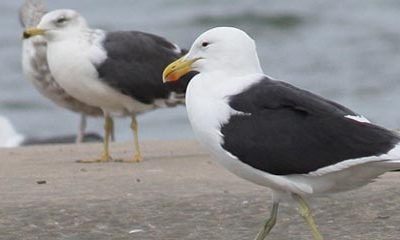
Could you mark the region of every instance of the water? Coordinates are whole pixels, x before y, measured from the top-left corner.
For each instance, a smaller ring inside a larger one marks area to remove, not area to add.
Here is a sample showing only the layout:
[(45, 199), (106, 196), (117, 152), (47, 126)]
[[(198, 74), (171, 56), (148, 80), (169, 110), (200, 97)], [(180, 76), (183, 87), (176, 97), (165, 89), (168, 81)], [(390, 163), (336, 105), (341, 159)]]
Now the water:
[[(48, 9), (71, 8), (78, 10), (87, 19), (91, 26), (112, 30), (140, 30), (158, 34), (187, 48), (199, 34), (212, 27), (226, 25), (239, 27), (248, 32), (257, 42), (259, 56), (265, 72), (269, 75), (307, 89), (339, 102), (364, 115), (373, 121), (389, 128), (398, 128), (400, 124), (400, 46), (400, 2), (396, 0), (358, 0), (336, 1), (305, 0), (299, 1), (286, 0), (272, 1), (261, 0), (245, 1), (222, 0), (218, 1), (156, 0), (148, 1), (110, 0), (73, 0), (67, 1), (51, 0)], [(57, 107), (39, 95), (22, 75), (20, 64), (21, 30), (17, 18), (17, 10), (22, 1), (1, 1), (0, 6), (0, 16), (2, 28), (0, 35), (0, 114), (9, 117), (20, 132), (33, 136), (48, 136), (75, 132), (78, 121), (77, 115)], [(165, 109), (139, 116), (141, 139), (188, 139), (193, 137), (184, 107), (174, 109)], [(128, 119), (118, 119), (117, 124), (117, 140), (131, 140)], [(89, 119), (89, 130), (101, 132), (102, 123), (100, 119)]]

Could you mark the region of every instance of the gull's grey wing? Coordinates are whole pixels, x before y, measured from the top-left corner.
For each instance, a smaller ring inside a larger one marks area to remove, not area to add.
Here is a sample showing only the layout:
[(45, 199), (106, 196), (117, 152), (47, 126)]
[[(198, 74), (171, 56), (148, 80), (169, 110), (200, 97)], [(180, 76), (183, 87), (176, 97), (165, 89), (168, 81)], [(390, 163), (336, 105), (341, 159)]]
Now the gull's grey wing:
[(36, 26), (39, 22), (42, 16), (47, 12), (46, 5), (44, 0), (25, 0), (25, 1), (19, 10), (19, 18), (21, 26), (25, 28), (27, 27), (31, 27)]

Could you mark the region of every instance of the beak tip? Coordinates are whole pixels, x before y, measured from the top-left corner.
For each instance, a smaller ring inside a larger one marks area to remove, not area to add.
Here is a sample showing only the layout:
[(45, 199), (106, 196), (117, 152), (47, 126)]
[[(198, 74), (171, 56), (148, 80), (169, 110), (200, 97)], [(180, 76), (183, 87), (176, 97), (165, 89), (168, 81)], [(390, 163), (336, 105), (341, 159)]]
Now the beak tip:
[(170, 79), (166, 78), (168, 77), (163, 77), (162, 81), (163, 81), (164, 84), (170, 82)]
[(186, 55), (182, 57), (169, 64), (164, 70), (162, 76), (163, 83), (166, 83), (178, 81), (181, 77), (187, 73), (192, 70), (190, 65), (195, 61), (189, 60), (185, 60)]
[(24, 31), (22, 35), (23, 40), (24, 39), (27, 39), (31, 37), (31, 35), (25, 31)]
[(167, 83), (171, 81), (171, 73), (172, 73), (168, 67), (163, 71), (162, 78), (163, 83)]
[(162, 78), (162, 82), (165, 83), (167, 82), (166, 76), (163, 72)]

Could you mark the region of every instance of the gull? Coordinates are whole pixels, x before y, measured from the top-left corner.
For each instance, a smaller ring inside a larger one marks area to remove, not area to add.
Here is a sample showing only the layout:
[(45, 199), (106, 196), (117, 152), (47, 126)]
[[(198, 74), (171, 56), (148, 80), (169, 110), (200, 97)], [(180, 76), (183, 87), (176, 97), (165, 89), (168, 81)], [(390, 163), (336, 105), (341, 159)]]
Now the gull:
[(135, 152), (133, 158), (129, 162), (137, 162), (142, 160), (139, 143), (136, 115), (163, 107), (169, 107), (184, 104), (184, 93), (191, 74), (187, 75), (187, 81), (177, 84), (163, 85), (162, 80), (162, 71), (168, 64), (182, 56), (185, 52), (176, 45), (157, 35), (138, 31), (119, 31), (109, 32), (99, 29), (93, 29), (89, 27), (86, 21), (77, 11), (69, 9), (60, 9), (45, 14), (38, 25), (34, 28), (25, 29), (24, 37), (43, 36), (47, 42), (47, 57), (50, 70), (55, 80), (68, 94), (85, 103), (102, 109), (105, 120), (104, 130), (105, 134), (102, 154), (100, 158), (81, 162), (106, 162), (112, 160), (109, 150), (109, 142), (110, 132), (113, 126), (110, 116), (127, 115), (131, 116), (131, 128), (134, 133), (134, 142)]
[[(80, 114), (80, 122), (78, 132), (76, 139), (77, 143), (82, 142), (84, 139), (87, 122), (86, 116), (98, 117), (102, 115), (101, 109), (84, 103), (73, 97), (69, 94), (55, 81), (48, 64), (46, 52), (47, 52), (47, 44), (45, 38), (42, 36), (34, 36), (30, 38), (24, 38), (22, 44), (22, 66), (23, 72), (26, 78), (31, 81), (32, 85), (45, 97), (54, 103), (59, 106)], [(40, 0), (26, 0), (20, 9), (19, 14), (20, 24), (25, 28), (37, 26), (42, 16), (47, 12), (44, 1)]]
[(306, 199), (311, 196), (350, 190), (368, 184), (383, 173), (400, 168), (400, 138), (398, 134), (370, 122), (366, 118), (339, 104), (307, 91), (265, 75), (261, 68), (254, 40), (240, 29), (229, 27), (218, 27), (207, 31), (198, 37), (187, 54), (169, 65), (163, 72), (164, 82), (174, 82), (190, 70), (199, 72), (190, 82), (186, 94), (186, 105), (189, 119), (195, 134), (200, 142), (206, 147), (219, 163), (238, 176), (254, 183), (270, 188), (273, 193), (272, 212), (257, 235), (256, 240), (264, 239), (276, 223), (279, 204), (282, 199), (290, 196), (299, 203), (299, 211), (310, 228), (314, 239), (319, 240), (323, 238), (317, 227)]

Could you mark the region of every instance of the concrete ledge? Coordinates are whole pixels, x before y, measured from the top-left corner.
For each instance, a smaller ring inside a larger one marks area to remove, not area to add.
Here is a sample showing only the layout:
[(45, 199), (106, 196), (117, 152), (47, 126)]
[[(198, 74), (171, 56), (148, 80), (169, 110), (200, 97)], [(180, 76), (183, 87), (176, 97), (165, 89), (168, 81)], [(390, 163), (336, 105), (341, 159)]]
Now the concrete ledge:
[[(44, 146), (0, 150), (0, 239), (42, 240), (139, 239), (147, 240), (204, 239), (237, 240), (253, 239), (261, 224), (268, 215), (271, 202), (269, 190), (244, 181), (231, 174), (215, 163), (192, 141), (182, 141), (168, 142), (153, 141), (142, 143), (145, 161), (139, 164), (120, 163), (88, 164), (74, 163), (79, 159), (88, 159), (96, 157), (102, 147), (98, 144)], [(326, 239), (367, 239), (400, 239), (400, 173), (388, 173), (377, 182), (355, 191), (311, 200), (317, 222)], [(311, 234), (291, 203), (283, 203), (280, 209), (278, 222), (268, 239), (311, 239)], [(116, 157), (129, 158), (132, 153), (131, 144), (114, 144), (111, 150)]]

